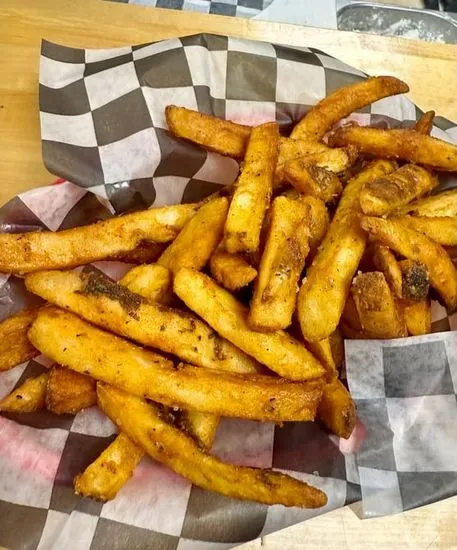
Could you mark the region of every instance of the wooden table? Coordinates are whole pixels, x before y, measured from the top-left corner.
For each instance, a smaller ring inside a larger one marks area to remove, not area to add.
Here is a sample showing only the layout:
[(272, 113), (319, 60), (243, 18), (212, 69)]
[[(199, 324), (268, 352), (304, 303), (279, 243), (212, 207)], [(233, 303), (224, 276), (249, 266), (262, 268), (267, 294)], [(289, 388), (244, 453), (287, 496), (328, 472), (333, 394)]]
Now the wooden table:
[[(0, 152), (0, 203), (27, 189), (52, 182), (55, 178), (42, 165), (39, 129), (38, 102), (38, 84), (39, 51), (41, 38), (76, 47), (111, 47), (203, 32), (219, 33), (292, 45), (311, 46), (321, 49), (370, 74), (392, 74), (405, 80), (411, 87), (410, 97), (423, 109), (434, 109), (442, 115), (457, 121), (457, 46), (430, 44), (396, 38), (381, 37), (249, 20), (180, 12), (91, 0), (0, 0)], [(395, 516), (366, 521), (359, 521), (360, 504), (338, 510), (242, 546), (244, 550), (262, 548), (283, 550), (300, 549), (349, 549), (412, 548), (416, 549), (455, 548), (457, 541), (457, 497), (416, 510)]]

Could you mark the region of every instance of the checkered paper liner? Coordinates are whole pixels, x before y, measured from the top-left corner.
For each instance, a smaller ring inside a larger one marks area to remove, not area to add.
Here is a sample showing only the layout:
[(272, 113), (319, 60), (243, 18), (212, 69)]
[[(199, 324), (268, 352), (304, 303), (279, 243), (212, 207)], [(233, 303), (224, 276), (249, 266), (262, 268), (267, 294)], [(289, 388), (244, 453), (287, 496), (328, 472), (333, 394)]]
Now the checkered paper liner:
[[(455, 454), (457, 407), (454, 386), (457, 374), (457, 331), (404, 340), (346, 343), (348, 381), (359, 408), (359, 425), (349, 442), (331, 436), (317, 423), (290, 423), (283, 427), (233, 419), (222, 420), (213, 452), (225, 461), (281, 470), (324, 489), (330, 500), (324, 509), (313, 511), (237, 501), (201, 490), (151, 460), (145, 459), (114, 501), (104, 504), (74, 496), (71, 482), (114, 438), (115, 426), (95, 407), (71, 416), (56, 416), (46, 412), (0, 416), (0, 543), (10, 548), (101, 549), (143, 548), (192, 550), (228, 548), (362, 498), (366, 516), (392, 513), (457, 493)], [(132, 209), (196, 200), (235, 180), (239, 169), (236, 162), (174, 138), (167, 132), (163, 108), (170, 102), (245, 123), (255, 124), (276, 119), (285, 133), (316, 102), (341, 86), (366, 78), (364, 74), (314, 49), (288, 47), (210, 35), (195, 36), (114, 50), (77, 50), (43, 42), (40, 75), (40, 107), (44, 161), (51, 171), (70, 181), (21, 194), (0, 209), (2, 231), (57, 230), (86, 224)], [(421, 112), (403, 96), (381, 100), (351, 117), (367, 125), (412, 125)], [(0, 274), (0, 320), (36, 299), (25, 291), (22, 279)], [(51, 364), (44, 356), (39, 358), (0, 375), (0, 397), (9, 392), (27, 377), (37, 375)], [(439, 304), (434, 304), (434, 331), (457, 330), (457, 317), (448, 318)], [(457, 128), (440, 117), (433, 131), (437, 137), (457, 140)], [(117, 280), (130, 266), (112, 262), (97, 262), (96, 266)], [(455, 185), (451, 178), (443, 178), (442, 188)]]

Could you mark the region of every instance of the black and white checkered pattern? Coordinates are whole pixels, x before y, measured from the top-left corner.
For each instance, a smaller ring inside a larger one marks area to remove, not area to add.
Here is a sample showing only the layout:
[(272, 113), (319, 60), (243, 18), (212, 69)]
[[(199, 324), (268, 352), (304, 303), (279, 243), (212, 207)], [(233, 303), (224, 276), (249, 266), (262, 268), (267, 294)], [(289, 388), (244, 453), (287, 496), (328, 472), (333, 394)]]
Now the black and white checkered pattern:
[[(190, 550), (219, 550), (265, 534), (364, 497), (367, 515), (391, 512), (439, 499), (453, 492), (453, 461), (450, 450), (454, 416), (449, 383), (456, 371), (455, 333), (391, 343), (351, 343), (348, 348), (347, 366), (350, 385), (359, 404), (361, 422), (349, 443), (328, 435), (318, 423), (289, 424), (282, 428), (269, 424), (223, 419), (213, 451), (223, 459), (237, 463), (278, 469), (323, 488), (329, 496), (329, 504), (319, 512), (241, 502), (203, 491), (146, 458), (113, 503), (102, 504), (73, 496), (72, 477), (86, 467), (114, 437), (115, 428), (95, 407), (72, 417), (45, 413), (0, 416), (0, 544), (10, 548), (100, 549), (147, 548)], [(173, 138), (167, 131), (162, 109), (170, 102), (251, 124), (275, 119), (286, 133), (309, 107), (340, 86), (365, 78), (363, 74), (314, 49), (293, 48), (210, 35), (197, 36), (114, 50), (79, 50), (43, 43), (40, 77), (40, 103), (44, 160), (53, 172), (72, 181), (23, 193), (0, 209), (2, 231), (25, 231), (42, 228), (54, 230), (85, 224), (131, 209), (196, 200), (237, 178), (237, 163)], [(352, 117), (366, 123), (391, 125), (402, 119), (411, 125), (420, 111), (402, 97), (382, 100)], [(35, 299), (26, 292), (21, 279), (0, 274), (0, 320)], [(0, 397), (50, 364), (43, 356), (0, 375)], [(425, 407), (440, 393), (444, 399), (430, 404), (440, 415), (440, 429), (433, 433), (433, 458), (428, 458), (431, 446), (419, 445), (423, 431), (430, 436)], [(457, 330), (457, 317), (450, 318), (435, 304), (435, 330)], [(457, 138), (456, 127), (440, 118), (434, 134), (447, 139)], [(96, 265), (114, 278), (120, 278), (129, 266), (101, 261)], [(357, 455), (352, 452), (366, 430), (368, 438)], [(382, 395), (373, 395), (374, 379), (384, 388)], [(378, 509), (387, 486), (388, 508)], [(415, 406), (403, 414), (402, 406), (414, 398)], [(409, 371), (406, 365), (419, 364), (418, 370)], [(402, 441), (412, 425), (410, 441)], [(396, 490), (389, 481), (396, 475)]]

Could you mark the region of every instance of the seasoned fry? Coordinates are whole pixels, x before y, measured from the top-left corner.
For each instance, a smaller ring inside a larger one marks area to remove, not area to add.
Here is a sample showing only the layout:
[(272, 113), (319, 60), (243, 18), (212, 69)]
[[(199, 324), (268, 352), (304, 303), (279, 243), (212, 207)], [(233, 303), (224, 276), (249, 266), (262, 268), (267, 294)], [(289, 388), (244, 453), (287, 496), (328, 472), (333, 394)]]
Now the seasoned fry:
[(201, 448), (209, 451), (213, 445), (219, 423), (219, 417), (211, 414), (191, 410), (187, 410), (182, 413), (180, 421), (180, 428), (183, 430), (197, 442)]
[(431, 327), (432, 321), (430, 299), (425, 299), (417, 302), (406, 302), (402, 303), (402, 308), (409, 335), (416, 336), (431, 333)]
[(356, 305), (354, 300), (351, 294), (349, 294), (346, 301), (342, 315), (342, 320), (345, 326), (359, 332), (362, 331), (362, 327)]
[(148, 264), (156, 261), (167, 247), (166, 243), (157, 243), (144, 241), (131, 251), (123, 252), (108, 257), (105, 259), (112, 261), (119, 261), (134, 264)]
[(402, 298), (402, 271), (400, 266), (391, 250), (389, 248), (378, 243), (374, 243), (372, 249), (374, 267), (385, 275), (386, 280), (395, 296), (398, 298)]
[(322, 364), (325, 368), (327, 373), (327, 380), (330, 380), (338, 376), (338, 373), (332, 350), (332, 346), (330, 341), (330, 337), (326, 338), (326, 339), (314, 342), (309, 342), (307, 346), (314, 355)]
[(441, 217), (442, 216), (457, 216), (457, 188), (424, 198), (407, 205), (395, 212), (395, 215), (400, 216), (408, 214), (419, 216)]
[(247, 324), (254, 330), (267, 331), (273, 331), (287, 328), (291, 322), (296, 303), (297, 289), (297, 284), (305, 263), (305, 259), (309, 251), (308, 240), (310, 220), (310, 206), (300, 200), (294, 200), (280, 195), (273, 201), (270, 211), (270, 221), (265, 245), (256, 282)]
[(411, 164), (406, 164), (394, 172), (383, 177), (378, 178), (367, 183), (360, 193), (360, 202), (363, 212), (368, 215), (383, 216), (415, 199), (420, 197), (432, 191), (439, 183), (438, 178), (425, 168)]
[(114, 499), (119, 491), (127, 481), (131, 478), (136, 467), (144, 456), (144, 451), (128, 437), (124, 433), (120, 433), (112, 443), (101, 453), (99, 457), (86, 468), (83, 473), (77, 475), (74, 479), (74, 487), (75, 493), (81, 496), (94, 498), (103, 502)]
[(323, 201), (313, 196), (305, 196), (300, 198), (301, 202), (308, 205), (310, 208), (310, 217), (309, 238), (308, 242), (310, 250), (308, 257), (311, 261), (315, 256), (327, 232), (330, 222), (330, 217), (327, 209)]
[(198, 270), (202, 269), (205, 266), (221, 239), (228, 210), (228, 200), (225, 196), (213, 200), (204, 205), (200, 209), (186, 224), (177, 237), (167, 248), (157, 261), (158, 264), (168, 269), (174, 274), (182, 267), (187, 267)]
[(26, 273), (40, 270), (72, 267), (104, 259), (120, 253), (135, 249), (143, 241), (167, 242), (174, 239), (184, 225), (197, 211), (199, 205), (187, 204), (151, 209), (105, 220), (94, 224), (56, 232), (47, 231), (16, 234), (8, 233), (0, 233), (0, 247), (2, 251), (0, 258), (0, 272)]
[(325, 371), (318, 361), (313, 357), (303, 345), (284, 332), (280, 331), (269, 333), (255, 332), (248, 327), (246, 319), (247, 315), (247, 308), (226, 291), (204, 274), (187, 269), (181, 269), (174, 279), (174, 291), (184, 303), (206, 321), (215, 330), (234, 344), (283, 377), (295, 380), (303, 380), (321, 377)]
[(228, 213), (224, 233), (224, 243), (228, 253), (253, 252), (259, 247), (260, 233), (265, 213), (269, 205), (278, 154), (279, 140), (279, 131), (276, 123), (269, 123), (254, 128), (251, 135), (246, 153), (243, 170), (237, 182)]
[(50, 370), (47, 382), (46, 395), (46, 408), (50, 411), (56, 414), (70, 414), (74, 415), (81, 410), (95, 405), (97, 401), (95, 381), (87, 376), (69, 370), (61, 367), (54, 367)]
[(374, 161), (351, 180), (345, 188), (333, 219), (322, 244), (308, 271), (298, 296), (297, 310), (301, 328), (305, 340), (313, 342), (327, 338), (337, 327), (346, 301), (352, 279), (364, 252), (367, 239), (359, 224), (360, 209), (359, 194), (365, 184), (375, 178), (394, 170), (394, 164), (388, 161)]
[(337, 175), (333, 172), (307, 162), (306, 159), (298, 159), (285, 164), (284, 171), (284, 179), (292, 185), (298, 191), (306, 195), (312, 195), (323, 200), (325, 202), (334, 202), (339, 196), (343, 189), (342, 184)]
[(46, 385), (48, 378), (48, 373), (46, 372), (36, 377), (26, 379), (24, 383), (2, 399), (0, 402), (0, 411), (7, 412), (21, 413), (34, 412), (44, 408), (45, 404)]
[(381, 339), (402, 337), (407, 335), (405, 323), (400, 313), (384, 276), (381, 272), (371, 272), (359, 274), (354, 279), (351, 290), (360, 320), (363, 331), (372, 338), (377, 338)]
[(338, 436), (346, 439), (349, 438), (355, 426), (356, 420), (356, 409), (355, 404), (350, 394), (343, 384), (337, 379), (333, 379), (330, 383), (325, 386), (318, 412), (318, 417), (327, 427), (330, 431)]
[(457, 171), (457, 146), (439, 139), (420, 134), (414, 130), (400, 129), (387, 130), (367, 127), (345, 127), (335, 130), (329, 137), (329, 144), (336, 147), (351, 145), (358, 147), (362, 153), (388, 158), (397, 158), (431, 167), (443, 171)]
[(182, 311), (146, 301), (122, 286), (116, 284), (99, 271), (86, 267), (81, 273), (58, 271), (40, 272), (31, 274), (26, 277), (26, 285), (29, 290), (43, 297), (50, 302), (72, 311), (89, 321), (145, 345), (150, 346), (175, 355), (184, 360), (200, 366), (234, 372), (256, 372), (259, 368), (258, 364), (239, 349), (220, 337), (209, 327), (195, 316)]
[(232, 465), (221, 462), (216, 458), (203, 452), (195, 443), (182, 432), (166, 422), (160, 415), (156, 408), (141, 399), (104, 384), (98, 384), (98, 394), (100, 406), (107, 416), (113, 420), (123, 432), (144, 449), (151, 457), (192, 481), (197, 486), (235, 498), (246, 500), (253, 500), (267, 504), (282, 504), (286, 506), (297, 506), (315, 508), (325, 505), (327, 501), (325, 493), (293, 478), (278, 472)]
[(416, 123), (414, 128), (416, 132), (424, 135), (428, 135), (431, 133), (433, 126), (433, 121), (435, 117), (435, 111), (431, 110), (432, 111), (425, 112), (419, 119)]
[(408, 300), (421, 301), (427, 298), (429, 292), (430, 280), (428, 268), (423, 263), (410, 260), (403, 260), (398, 263), (402, 273), (402, 297)]
[(169, 304), (172, 298), (172, 279), (170, 271), (166, 268), (157, 264), (151, 264), (147, 265), (141, 265), (129, 270), (118, 283), (126, 287), (132, 292), (138, 294), (144, 298), (150, 300), (163, 304)]
[(427, 236), (434, 241), (444, 246), (457, 246), (457, 216), (451, 217), (403, 216), (405, 217), (395, 218), (400, 223), (414, 230)]
[(430, 283), (442, 297), (450, 313), (457, 308), (457, 272), (445, 250), (439, 245), (427, 237), (411, 229), (407, 228), (397, 221), (371, 217), (363, 217), (361, 221), (362, 228), (384, 244), (409, 259), (423, 263), (427, 266), (430, 276)]
[(340, 331), (338, 327), (329, 337), (331, 350), (333, 358), (335, 365), (338, 370), (342, 367), (345, 357), (344, 340)]
[(340, 120), (355, 111), (385, 97), (408, 92), (409, 88), (405, 83), (395, 77), (387, 76), (379, 76), (366, 79), (351, 85), (340, 88), (322, 100), (307, 113), (293, 129), (291, 137), (295, 139), (308, 139), (318, 141)]
[(236, 291), (246, 286), (257, 277), (257, 270), (246, 262), (241, 256), (228, 253), (222, 250), (216, 250), (211, 257), (210, 262), (210, 269), (212, 277), (222, 286), (231, 291)]
[(27, 332), (29, 327), (36, 317), (39, 309), (38, 307), (34, 307), (24, 309), (0, 323), (0, 372), (8, 370), (31, 359), (39, 354), (37, 350), (32, 346), (27, 337)]
[(56, 308), (47, 308), (41, 311), (29, 332), (30, 339), (38, 349), (60, 364), (80, 373), (114, 385), (134, 394), (171, 406), (214, 414), (218, 416), (229, 416), (275, 422), (313, 420), (322, 392), (322, 381), (296, 382), (265, 375), (249, 375), (219, 371), (182, 364), (174, 368), (170, 361), (156, 353), (146, 350), (91, 325), (72, 314)]

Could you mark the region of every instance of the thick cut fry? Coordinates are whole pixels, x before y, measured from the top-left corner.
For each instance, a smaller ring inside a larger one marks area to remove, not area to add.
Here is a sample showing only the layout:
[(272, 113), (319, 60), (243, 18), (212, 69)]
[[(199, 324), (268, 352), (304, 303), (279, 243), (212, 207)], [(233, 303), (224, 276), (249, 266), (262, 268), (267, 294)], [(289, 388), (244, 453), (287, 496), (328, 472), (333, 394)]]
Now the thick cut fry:
[(434, 241), (443, 246), (457, 246), (457, 217), (437, 217), (415, 216), (406, 216), (404, 217), (396, 218), (397, 221), (414, 230), (427, 236)]
[(30, 339), (38, 349), (60, 364), (80, 373), (114, 385), (136, 395), (143, 396), (167, 405), (224, 416), (229, 416), (275, 422), (313, 420), (322, 392), (322, 381), (297, 382), (265, 375), (250, 375), (218, 371), (181, 364), (174, 368), (171, 362), (158, 354), (144, 349), (93, 326), (72, 314), (56, 308), (46, 308), (41, 311), (29, 332)]
[(383, 216), (415, 199), (420, 197), (432, 191), (439, 183), (438, 178), (425, 168), (411, 164), (406, 164), (394, 172), (383, 177), (378, 178), (368, 183), (362, 190), (360, 194), (360, 202), (363, 212), (368, 215)]
[(363, 80), (351, 85), (340, 88), (322, 100), (307, 113), (295, 127), (290, 136), (295, 139), (308, 139), (319, 141), (338, 121), (352, 113), (382, 98), (408, 92), (409, 88), (405, 83), (395, 77), (387, 76), (379, 76)]
[(362, 331), (362, 327), (356, 305), (353, 298), (351, 294), (349, 294), (346, 301), (342, 315), (342, 320), (345, 326), (350, 328), (356, 331)]
[(423, 114), (416, 123), (414, 128), (416, 132), (424, 135), (428, 135), (431, 133), (433, 126), (433, 121), (435, 117), (435, 111), (428, 111)]
[(407, 228), (397, 221), (370, 217), (362, 217), (361, 224), (364, 230), (368, 232), (381, 242), (405, 257), (412, 260), (425, 264), (429, 272), (431, 285), (435, 288), (444, 300), (449, 312), (453, 312), (457, 306), (457, 272), (445, 250), (439, 245), (427, 237), (411, 229)]
[(238, 499), (253, 500), (267, 504), (282, 504), (286, 506), (297, 506), (315, 508), (325, 505), (327, 501), (326, 495), (319, 490), (284, 474), (267, 470), (237, 466), (221, 462), (216, 458), (203, 452), (194, 442), (181, 431), (165, 421), (154, 406), (148, 404), (143, 400), (105, 384), (98, 384), (98, 395), (100, 406), (107, 416), (113, 420), (123, 432), (140, 446), (153, 458), (189, 480), (196, 485), (204, 489), (214, 491)]
[(95, 405), (97, 400), (96, 393), (95, 381), (87, 376), (61, 367), (54, 367), (50, 370), (47, 383), (46, 396), (46, 408), (50, 411), (56, 414), (70, 414), (74, 415), (84, 409)]
[(308, 243), (310, 248), (309, 254), (308, 256), (311, 261), (314, 258), (326, 234), (329, 227), (330, 221), (329, 213), (323, 201), (313, 196), (305, 196), (300, 199), (304, 204), (308, 204), (310, 208), (310, 216), (309, 239)]
[(338, 327), (329, 337), (331, 349), (332, 354), (335, 365), (338, 370), (342, 367), (345, 358), (344, 339)]
[(308, 351), (305, 347), (286, 333), (281, 331), (270, 333), (255, 332), (248, 327), (246, 319), (248, 311), (246, 307), (237, 300), (227, 291), (217, 285), (214, 281), (204, 274), (187, 269), (181, 269), (174, 279), (174, 291), (185, 304), (199, 315), (215, 330), (234, 344), (283, 377), (298, 380), (312, 379), (321, 377), (325, 372), (322, 366)]
[(399, 216), (409, 214), (417, 216), (443, 217), (448, 217), (457, 216), (457, 189), (454, 189), (447, 191), (418, 200), (396, 211), (395, 215)]
[(0, 402), (0, 411), (7, 412), (21, 413), (34, 412), (44, 408), (45, 404), (46, 387), (48, 378), (48, 373), (46, 372), (36, 377), (26, 379), (24, 383), (2, 399)]
[(318, 412), (318, 417), (327, 427), (330, 431), (340, 437), (347, 439), (351, 434), (355, 426), (356, 420), (356, 409), (355, 404), (350, 394), (343, 384), (337, 379), (333, 379), (330, 383), (325, 386)]
[(443, 171), (457, 171), (457, 146), (447, 142), (428, 136), (420, 134), (414, 130), (400, 129), (387, 130), (367, 127), (346, 127), (335, 130), (329, 137), (329, 145), (334, 146), (344, 146), (353, 145), (359, 148), (361, 152), (380, 157), (397, 158), (431, 167)]
[(26, 279), (26, 285), (29, 290), (43, 297), (50, 302), (72, 311), (91, 322), (147, 346), (154, 347), (177, 356), (184, 360), (200, 366), (235, 372), (257, 372), (259, 365), (239, 349), (220, 337), (209, 327), (195, 316), (176, 309), (145, 301), (138, 295), (115, 283), (103, 274), (88, 267), (80, 273), (59, 271), (41, 272), (28, 275)]
[(430, 282), (429, 271), (423, 263), (410, 260), (403, 260), (398, 263), (402, 273), (402, 297), (408, 300), (421, 301), (428, 297)]
[(166, 243), (157, 243), (144, 241), (131, 251), (123, 252), (108, 257), (105, 259), (112, 261), (119, 261), (134, 264), (148, 264), (156, 261), (167, 247)]
[(209, 150), (225, 155), (231, 156), (237, 158), (243, 158), (252, 129), (251, 127), (238, 124), (202, 113), (181, 107), (171, 105), (166, 107), (165, 113), (169, 129), (172, 133), (178, 137), (186, 139), (198, 144)]
[(414, 336), (422, 335), (431, 333), (431, 327), (432, 321), (430, 299), (426, 299), (416, 302), (408, 302), (402, 303), (402, 308), (409, 335)]
[(74, 480), (74, 487), (75, 493), (81, 496), (94, 498), (101, 501), (106, 501), (114, 499), (119, 491), (127, 481), (131, 478), (136, 467), (144, 456), (144, 451), (128, 437), (124, 433), (120, 433), (112, 443), (102, 452), (98, 458), (87, 467), (83, 473), (77, 475)]
[(166, 268), (157, 264), (151, 264), (147, 265), (141, 265), (129, 270), (118, 283), (126, 287), (131, 291), (141, 296), (146, 299), (163, 304), (167, 304), (171, 301), (172, 295), (172, 279), (170, 271)]
[(260, 265), (248, 319), (249, 326), (254, 330), (267, 331), (273, 331), (286, 328), (290, 325), (295, 308), (298, 285), (297, 284), (305, 263), (305, 259), (309, 251), (308, 241), (310, 221), (310, 209), (308, 204), (279, 195), (273, 202), (270, 211), (270, 221), (265, 245)]
[(325, 368), (327, 373), (327, 380), (329, 381), (338, 376), (338, 373), (333, 355), (332, 346), (331, 347), (330, 337), (326, 338), (326, 339), (315, 342), (309, 342), (307, 346), (310, 350), (315, 356), (322, 364)]
[(342, 184), (338, 177), (335, 173), (311, 164), (305, 160), (298, 159), (287, 163), (284, 168), (284, 179), (288, 182), (301, 193), (315, 196), (321, 199), (325, 202), (334, 202), (339, 196), (343, 189)]
[(28, 328), (37, 316), (39, 307), (31, 308), (27, 308), (12, 316), (0, 323), (0, 372), (8, 370), (31, 359), (39, 354), (29, 341), (27, 335)]
[(244, 260), (241, 256), (228, 253), (222, 250), (216, 250), (211, 257), (210, 262), (210, 268), (211, 274), (217, 282), (225, 288), (231, 291), (236, 291), (246, 286), (256, 278), (257, 274), (257, 270)]
[(375, 178), (388, 173), (394, 170), (394, 164), (388, 161), (379, 160), (369, 165), (349, 182), (344, 191), (331, 224), (322, 244), (308, 271), (304, 282), (299, 292), (297, 310), (301, 328), (305, 340), (313, 342), (327, 338), (337, 328), (349, 291), (352, 280), (364, 252), (367, 238), (359, 224), (359, 218), (361, 211), (359, 201), (359, 193), (365, 184)]
[(363, 331), (372, 338), (380, 339), (401, 337), (407, 335), (405, 323), (400, 313), (384, 276), (381, 272), (370, 272), (360, 274), (354, 279), (351, 290), (360, 320)]
[(177, 237), (167, 248), (157, 261), (157, 263), (168, 269), (174, 274), (182, 267), (187, 267), (198, 270), (202, 269), (205, 266), (221, 239), (228, 210), (228, 199), (224, 197), (216, 199), (202, 206), (195, 216), (188, 221)]
[(378, 243), (374, 243), (372, 249), (374, 267), (385, 275), (386, 280), (395, 296), (398, 298), (402, 298), (402, 271), (400, 266), (391, 250), (389, 248)]
[(196, 212), (199, 206), (190, 204), (151, 209), (105, 220), (94, 224), (56, 232), (45, 231), (16, 234), (0, 233), (0, 248), (2, 252), (0, 259), (0, 272), (26, 273), (40, 270), (72, 267), (104, 259), (120, 253), (135, 249), (142, 241), (166, 242), (174, 239), (184, 225)]
[(181, 418), (180, 427), (198, 443), (200, 447), (209, 451), (213, 445), (219, 423), (219, 417), (210, 414), (197, 411), (187, 410), (189, 411), (183, 411)]
[(269, 123), (254, 128), (251, 135), (246, 153), (243, 170), (237, 182), (230, 206), (224, 232), (224, 241), (226, 250), (231, 253), (244, 252), (253, 252), (259, 247), (260, 233), (265, 213), (269, 205), (278, 154), (279, 140), (279, 131), (276, 123)]

